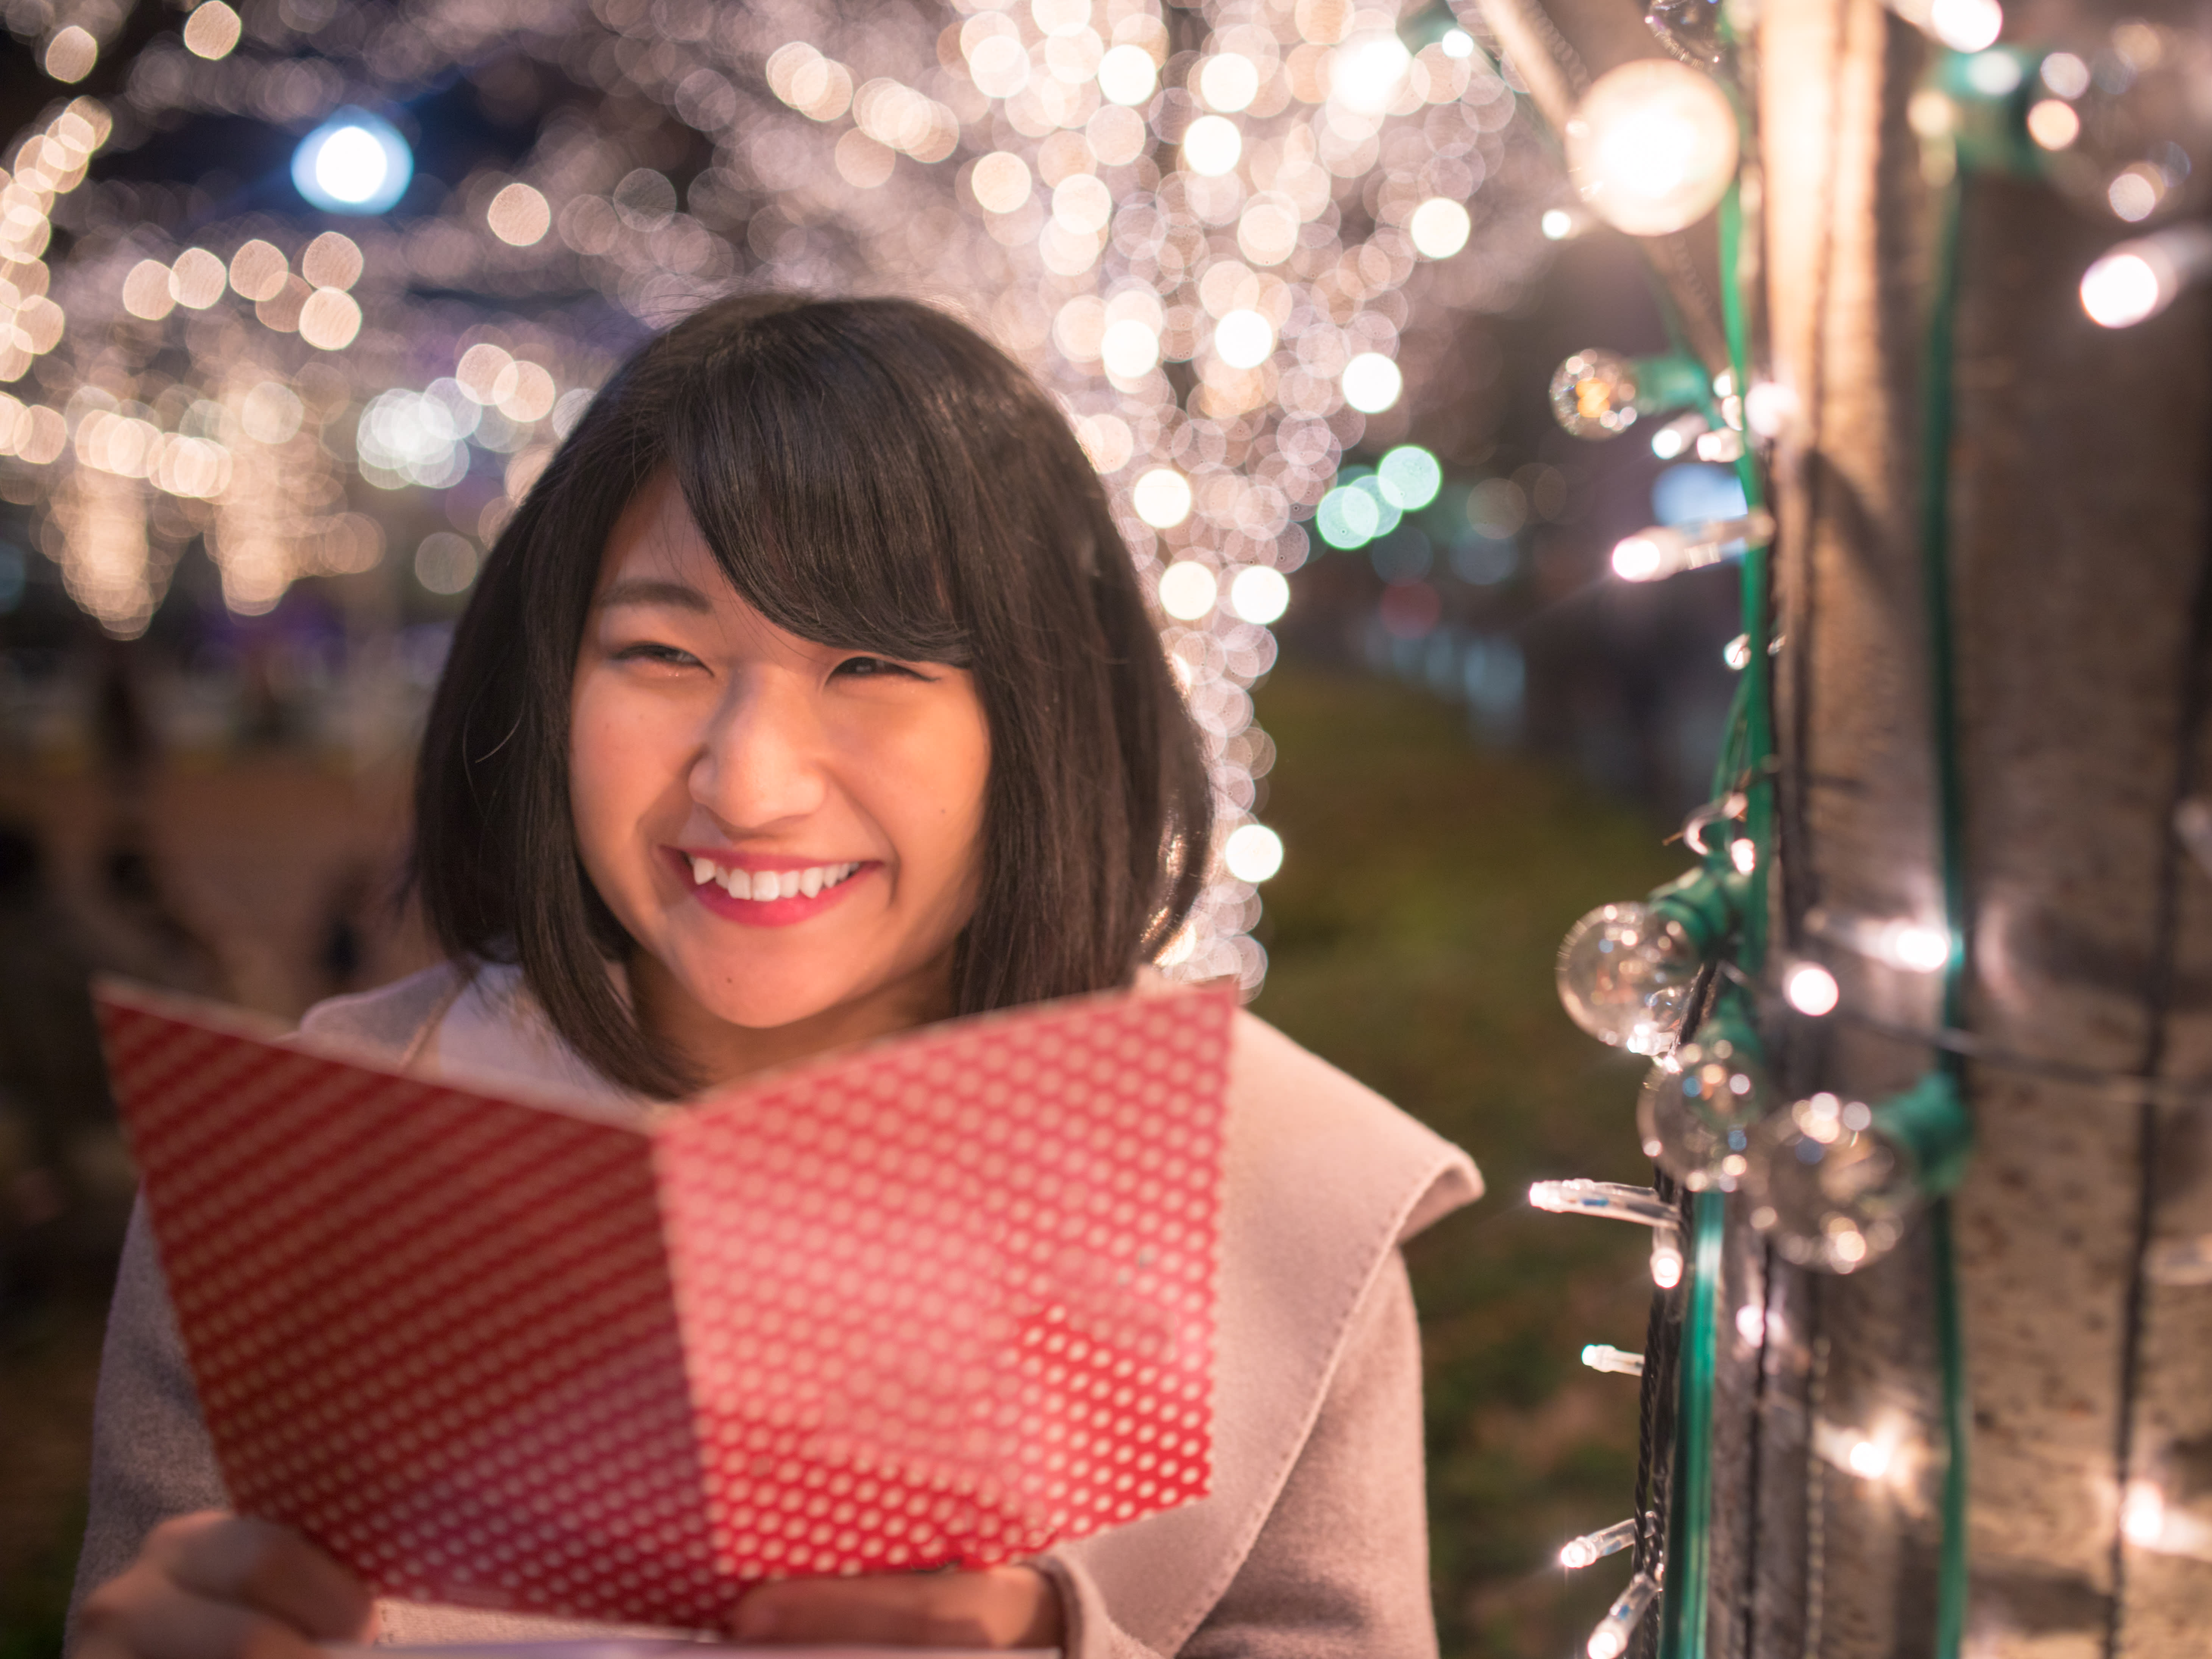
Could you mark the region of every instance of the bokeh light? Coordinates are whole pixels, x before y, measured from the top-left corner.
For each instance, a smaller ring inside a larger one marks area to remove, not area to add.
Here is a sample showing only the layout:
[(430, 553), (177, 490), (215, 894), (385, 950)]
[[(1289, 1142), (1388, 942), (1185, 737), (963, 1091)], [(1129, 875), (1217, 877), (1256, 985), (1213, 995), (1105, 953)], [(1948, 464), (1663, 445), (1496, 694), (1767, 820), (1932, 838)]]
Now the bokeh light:
[[(422, 0), (402, 19), (369, 9), (283, 4), (281, 40), (240, 0), (204, 0), (151, 33), (57, 30), (44, 61), (119, 90), (49, 110), (13, 142), (0, 289), (0, 478), (75, 599), (115, 635), (145, 629), (186, 548), (204, 545), (234, 612), (266, 615), (299, 580), (375, 571), (411, 605), (457, 594), (614, 363), (636, 337), (735, 288), (913, 292), (963, 315), (1041, 379), (1095, 470), (1146, 590), (1159, 596), (1164, 646), (1204, 747), (1221, 823), (1247, 826), (1272, 746), (1254, 725), (1249, 688), (1270, 666), (1294, 571), (1318, 544), (1359, 549), (1389, 571), (1391, 625), (1438, 629), (1434, 567), (1448, 556), (1498, 580), (1517, 566), (1514, 532), (1425, 532), (1400, 518), (1421, 495), (1403, 451), (1413, 412), (1453, 371), (1451, 353), (1422, 349), (1459, 313), (1512, 313), (1540, 279), (1552, 246), (1534, 228), (1565, 184), (1480, 33), (1330, 3), (1170, 10), (1155, 0), (1050, 0), (949, 13), (902, 33), (878, 16), (633, 3), (563, 13), (553, 33), (467, 0)], [(225, 186), (190, 200), (135, 158), (106, 179), (92, 161), (195, 124), (310, 135), (294, 155), (301, 200)], [(1172, 971), (1256, 987), (1264, 968), (1251, 884), (1224, 866), (1209, 877)], [(443, 143), (447, 91), (474, 98), (503, 139), (496, 156)], [(423, 183), (397, 125), (422, 132)]]
[(1372, 351), (1357, 354), (1347, 362), (1341, 376), (1345, 400), (1352, 408), (1367, 414), (1379, 413), (1396, 404), (1403, 388), (1403, 376), (1397, 364), (1389, 356)]
[(201, 0), (186, 18), (181, 34), (184, 44), (196, 56), (207, 60), (218, 60), (228, 57), (239, 43), (244, 27), (240, 14), (222, 0)]
[(293, 162), (294, 184), (310, 204), (325, 211), (349, 214), (381, 214), (398, 204), (412, 179), (412, 155), (404, 139), (390, 123), (364, 111), (349, 109), (315, 130), (298, 147)]
[(1582, 200), (1615, 227), (1635, 235), (1654, 235), (1681, 230), (1716, 207), (1736, 171), (1738, 144), (1736, 118), (1728, 99), (1711, 77), (1684, 64), (1654, 58), (1623, 64), (1599, 77), (1580, 100), (1566, 125), (1565, 142), (1571, 171)]
[(1268, 880), (1279, 872), (1284, 858), (1284, 845), (1276, 832), (1262, 824), (1249, 823), (1239, 826), (1230, 833), (1224, 845), (1223, 861), (1229, 872), (1241, 881), (1255, 884)]
[(1281, 573), (1267, 566), (1249, 566), (1238, 572), (1231, 583), (1231, 606), (1237, 616), (1247, 623), (1264, 626), (1273, 623), (1287, 611), (1291, 595), (1289, 583)]
[(1186, 560), (1170, 566), (1162, 574), (1158, 586), (1161, 607), (1170, 617), (1187, 622), (1200, 620), (1213, 609), (1218, 595), (1218, 580), (1213, 572), (1202, 563)]

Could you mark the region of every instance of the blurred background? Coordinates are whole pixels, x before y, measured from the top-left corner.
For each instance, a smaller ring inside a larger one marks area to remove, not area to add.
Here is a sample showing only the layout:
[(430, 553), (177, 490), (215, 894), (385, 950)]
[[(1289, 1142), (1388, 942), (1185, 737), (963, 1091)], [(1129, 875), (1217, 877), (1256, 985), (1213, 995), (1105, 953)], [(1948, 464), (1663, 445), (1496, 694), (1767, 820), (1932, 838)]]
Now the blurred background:
[(84, 978), (102, 969), (293, 1017), (323, 996), (384, 982), (428, 959), (398, 881), (415, 730), (482, 555), (595, 386), (638, 340), (715, 293), (764, 286), (922, 295), (969, 316), (1059, 394), (1109, 487), (1211, 746), (1221, 809), (1239, 841), (1176, 959), (1186, 974), (1238, 975), (1262, 1014), (1472, 1150), (1492, 1195), (1422, 1241), (1414, 1263), (1428, 1336), (1437, 1605), (1448, 1653), (1559, 1652), (1609, 1599), (1557, 1568), (1559, 1544), (1629, 1511), (1635, 1384), (1579, 1367), (1583, 1342), (1640, 1347), (1650, 1286), (1640, 1237), (1529, 1213), (1519, 1195), (1540, 1176), (1641, 1179), (1630, 1108), (1638, 1072), (1575, 1035), (1551, 990), (1551, 952), (1577, 915), (1676, 872), (1664, 837), (1705, 791), (1731, 684), (1732, 568), (1641, 586), (1611, 578), (1607, 550), (1645, 524), (1728, 516), (1735, 487), (1677, 426), (1601, 447), (1567, 434), (1550, 409), (1554, 369), (1582, 347), (1654, 353), (1666, 337), (1628, 245), (1592, 231), (1472, 12), (1317, 0), (1166, 7), (1129, 0), (714, 7), (702, 1), (4, 0), (0, 14), (0, 1659), (57, 1654), (81, 1516), (91, 1382), (131, 1170), (102, 1085)]

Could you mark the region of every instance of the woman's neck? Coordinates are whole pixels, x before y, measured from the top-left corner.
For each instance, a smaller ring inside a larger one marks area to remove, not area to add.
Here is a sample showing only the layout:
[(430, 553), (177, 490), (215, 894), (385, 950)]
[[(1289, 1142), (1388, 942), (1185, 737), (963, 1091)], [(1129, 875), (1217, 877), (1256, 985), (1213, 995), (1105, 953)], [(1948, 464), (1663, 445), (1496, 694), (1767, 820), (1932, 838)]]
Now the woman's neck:
[(949, 949), (918, 970), (854, 999), (786, 1025), (761, 1029), (737, 1026), (712, 1013), (656, 958), (641, 951), (629, 963), (629, 975), (634, 1008), (641, 1027), (651, 1037), (672, 1048), (707, 1088), (726, 1085), (757, 1073), (947, 1018), (953, 1012), (951, 988), (953, 952)]

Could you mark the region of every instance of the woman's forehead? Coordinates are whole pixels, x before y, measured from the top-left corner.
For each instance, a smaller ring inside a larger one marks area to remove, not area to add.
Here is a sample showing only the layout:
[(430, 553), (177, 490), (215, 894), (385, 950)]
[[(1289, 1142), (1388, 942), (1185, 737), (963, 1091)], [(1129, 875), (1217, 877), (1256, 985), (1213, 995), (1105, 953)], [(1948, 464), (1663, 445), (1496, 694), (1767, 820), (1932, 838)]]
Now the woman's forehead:
[(600, 585), (603, 588), (623, 577), (641, 574), (689, 578), (700, 586), (727, 586), (727, 580), (695, 520), (672, 473), (664, 470), (648, 481), (626, 507), (610, 533), (603, 556)]

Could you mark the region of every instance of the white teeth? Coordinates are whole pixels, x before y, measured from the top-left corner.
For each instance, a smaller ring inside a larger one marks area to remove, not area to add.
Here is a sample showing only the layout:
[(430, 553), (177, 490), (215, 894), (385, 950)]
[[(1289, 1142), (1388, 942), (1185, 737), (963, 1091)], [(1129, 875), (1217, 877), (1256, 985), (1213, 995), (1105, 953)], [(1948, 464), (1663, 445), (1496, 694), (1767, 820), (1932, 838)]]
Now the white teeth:
[(796, 871), (771, 872), (720, 867), (710, 858), (690, 854), (689, 860), (696, 884), (713, 883), (722, 887), (733, 897), (760, 902), (800, 896), (811, 897), (850, 878), (861, 866), (859, 860), (809, 867)]

